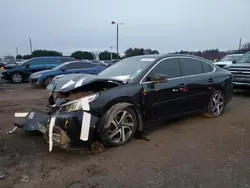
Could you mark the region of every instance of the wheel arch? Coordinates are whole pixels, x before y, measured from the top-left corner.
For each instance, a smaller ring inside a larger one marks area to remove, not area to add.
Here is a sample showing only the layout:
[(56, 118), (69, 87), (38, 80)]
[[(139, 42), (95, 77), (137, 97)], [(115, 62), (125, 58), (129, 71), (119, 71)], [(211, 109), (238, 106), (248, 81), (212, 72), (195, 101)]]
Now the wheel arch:
[(13, 75), (18, 73), (19, 74), (22, 76), (22, 81), (20, 83), (24, 81), (24, 73), (21, 71), (20, 71), (16, 70), (18, 71), (14, 71), (10, 73), (11, 79), (13, 82), (12, 77)]
[(138, 104), (132, 99), (134, 98), (128, 97), (119, 97), (109, 102), (102, 108), (102, 112), (100, 113), (104, 114), (106, 112), (115, 105), (120, 103), (122, 106), (122, 108), (131, 107), (134, 112), (135, 112), (137, 119), (138, 124), (137, 129), (138, 131), (142, 131), (143, 129), (143, 124), (144, 120), (142, 112), (140, 108), (140, 104)]

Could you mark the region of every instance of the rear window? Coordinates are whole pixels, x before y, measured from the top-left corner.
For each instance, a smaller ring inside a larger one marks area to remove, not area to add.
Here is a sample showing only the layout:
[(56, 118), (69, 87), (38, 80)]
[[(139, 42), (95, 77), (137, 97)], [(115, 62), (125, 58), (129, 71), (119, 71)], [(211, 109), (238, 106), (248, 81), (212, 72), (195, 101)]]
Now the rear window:
[(215, 67), (211, 67), (213, 66), (209, 64), (201, 61), (202, 66), (204, 74), (205, 73), (212, 72), (214, 68)]

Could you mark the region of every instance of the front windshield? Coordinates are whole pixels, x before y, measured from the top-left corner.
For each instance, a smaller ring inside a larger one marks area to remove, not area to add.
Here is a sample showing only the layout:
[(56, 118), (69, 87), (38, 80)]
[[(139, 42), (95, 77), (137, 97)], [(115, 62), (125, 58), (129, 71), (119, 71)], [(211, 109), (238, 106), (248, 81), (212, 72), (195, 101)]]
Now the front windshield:
[(246, 53), (237, 63), (250, 63), (250, 53)]
[(242, 56), (243, 55), (228, 55), (224, 57), (219, 61), (234, 61), (234, 60), (238, 61)]
[(105, 78), (111, 78), (124, 79), (133, 80), (137, 78), (141, 73), (143, 71), (154, 63), (154, 58), (147, 58), (137, 57), (133, 57), (131, 58), (127, 58), (120, 61), (101, 72), (98, 76)]

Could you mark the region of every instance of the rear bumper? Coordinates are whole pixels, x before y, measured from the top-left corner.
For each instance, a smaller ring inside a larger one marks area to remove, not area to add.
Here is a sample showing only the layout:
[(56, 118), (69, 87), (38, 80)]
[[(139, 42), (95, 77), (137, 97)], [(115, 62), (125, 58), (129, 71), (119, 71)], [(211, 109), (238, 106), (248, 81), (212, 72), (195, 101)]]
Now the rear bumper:
[[(86, 141), (94, 140), (96, 137), (96, 131), (95, 131), (99, 118), (98, 118), (90, 114), (90, 122), (87, 124), (83, 122), (86, 115), (84, 111), (68, 112), (59, 113), (57, 112), (54, 114), (50, 114), (46, 112), (41, 111), (35, 108), (33, 108), (30, 112), (25, 115), (24, 120), (22, 118), (22, 122), (16, 123), (20, 126), (17, 127), (22, 127), (26, 131), (38, 131), (44, 134), (44, 138), (49, 144), (51, 152), (53, 145), (58, 146), (65, 149), (70, 147), (71, 143), (87, 142)], [(87, 139), (82, 140), (82, 134), (87, 135)]]

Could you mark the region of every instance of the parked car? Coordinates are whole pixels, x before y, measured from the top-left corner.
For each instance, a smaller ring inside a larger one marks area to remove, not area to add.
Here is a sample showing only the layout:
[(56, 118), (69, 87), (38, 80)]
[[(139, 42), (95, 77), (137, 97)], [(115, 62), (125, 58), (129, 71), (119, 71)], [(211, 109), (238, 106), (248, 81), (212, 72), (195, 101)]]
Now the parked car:
[(41, 57), (33, 58), (26, 62), (20, 65), (18, 65), (10, 69), (2, 71), (2, 78), (5, 80), (11, 81), (15, 83), (20, 83), (24, 81), (28, 80), (29, 76), (33, 73), (44, 70), (53, 68), (64, 62), (76, 60), (74, 58), (68, 57), (58, 57), (54, 56), (56, 57)]
[(235, 89), (250, 89), (250, 51), (246, 53), (242, 57), (242, 58), (234, 64), (223, 67), (225, 69), (230, 71), (233, 75), (233, 84)]
[(17, 64), (16, 63), (2, 62), (1, 64), (0, 62), (0, 67), (2, 71), (6, 70), (7, 69), (11, 69), (17, 66)]
[(96, 64), (86, 61), (70, 61), (72, 62), (67, 62), (59, 65), (53, 68), (53, 69), (41, 71), (34, 73), (30, 75), (29, 80), (30, 84), (40, 86), (47, 87), (48, 85), (55, 76), (73, 73), (78, 73), (93, 74), (97, 74), (104, 70), (107, 67), (100, 65)]
[(186, 55), (171, 54), (167, 55), (148, 55), (132, 57), (124, 59), (109, 67), (97, 75), (83, 74), (70, 74), (54, 80), (47, 87), (54, 99), (50, 112), (42, 112), (34, 107), (29, 113), (22, 115), (26, 117), (23, 123), (17, 126), (22, 127), (26, 130), (38, 130), (44, 133), (45, 137), (49, 142), (50, 152), (54, 144), (65, 148), (70, 147), (72, 143), (79, 142), (97, 140), (103, 140), (104, 144), (115, 146), (119, 146), (125, 144), (134, 136), (135, 132), (142, 133), (146, 126), (157, 121), (167, 118), (177, 117), (198, 112), (203, 113), (211, 117), (217, 117), (222, 114), (227, 104), (231, 101), (233, 89), (232, 80), (232, 73), (226, 70), (222, 69), (205, 59), (196, 56)]
[(215, 64), (220, 67), (223, 68), (225, 66), (227, 66), (235, 63), (245, 54), (229, 54), (231, 55), (227, 55), (224, 57), (219, 61), (214, 63)]

